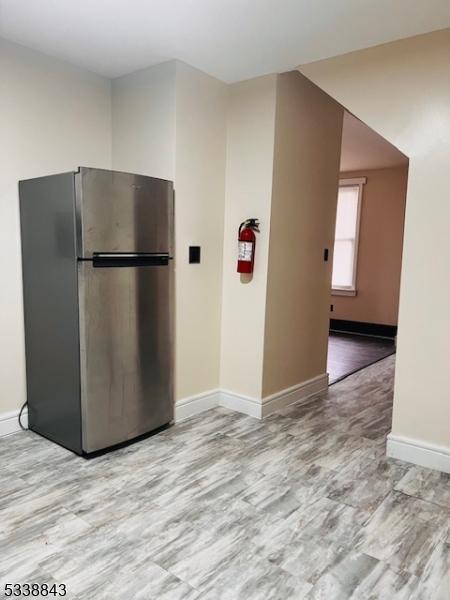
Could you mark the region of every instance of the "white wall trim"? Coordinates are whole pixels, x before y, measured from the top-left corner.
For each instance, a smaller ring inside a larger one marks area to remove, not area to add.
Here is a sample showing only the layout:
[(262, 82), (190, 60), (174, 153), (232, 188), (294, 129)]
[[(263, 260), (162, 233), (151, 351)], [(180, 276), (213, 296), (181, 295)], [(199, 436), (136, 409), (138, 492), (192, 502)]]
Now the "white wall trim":
[[(305, 401), (313, 396), (326, 390), (328, 385), (328, 374), (323, 374), (304, 382), (266, 397), (262, 401), (251, 397), (237, 394), (228, 390), (221, 390), (217, 389), (181, 399), (175, 403), (175, 421), (180, 422), (190, 417), (219, 406), (240, 412), (259, 419), (279, 409), (300, 401)], [(387, 438), (387, 456), (393, 458), (450, 474), (450, 447), (440, 446), (426, 442), (390, 433)], [(19, 410), (0, 413), (0, 437), (10, 435), (20, 431), (18, 420)], [(28, 413), (26, 408), (21, 416), (24, 427), (28, 426)]]
[(246, 414), (253, 417), (260, 419), (262, 418), (262, 404), (261, 400), (247, 396), (238, 394), (228, 390), (221, 390), (220, 395), (219, 405), (225, 408)]
[(266, 416), (275, 411), (301, 401), (305, 401), (312, 396), (328, 390), (328, 373), (324, 373), (315, 377), (266, 397), (262, 401), (262, 417)]
[(365, 185), (367, 182), (367, 177), (361, 177), (357, 178), (340, 178), (339, 181), (339, 186), (348, 186)]
[(205, 411), (209, 410), (219, 405), (220, 391), (216, 389), (178, 400), (175, 404), (175, 422), (179, 422)]
[(324, 373), (311, 379), (268, 396), (264, 397), (262, 400), (242, 395), (226, 390), (221, 390), (220, 395), (219, 405), (260, 419), (280, 409), (288, 406), (294, 403), (305, 401), (312, 396), (327, 390), (328, 386), (328, 374)]
[[(316, 377), (261, 399), (238, 394), (229, 390), (215, 389), (178, 400), (175, 404), (175, 422), (180, 422), (203, 412), (219, 406), (232, 410), (260, 419), (281, 408), (288, 406), (293, 403), (309, 399), (311, 396), (326, 390), (328, 385), (328, 374), (323, 374)], [(18, 410), (0, 414), (0, 437), (20, 431), (18, 420)], [(23, 423), (26, 427), (28, 423), (28, 414), (26, 408), (23, 413)]]
[(442, 446), (435, 445), (424, 441), (396, 435), (390, 433), (387, 438), (387, 456), (393, 458), (436, 470), (450, 474), (450, 448)]
[[(19, 410), (0, 413), (0, 437), (6, 436), (21, 431), (18, 421)], [(26, 408), (25, 408), (22, 414), (22, 423), (26, 428), (28, 425), (28, 412)]]

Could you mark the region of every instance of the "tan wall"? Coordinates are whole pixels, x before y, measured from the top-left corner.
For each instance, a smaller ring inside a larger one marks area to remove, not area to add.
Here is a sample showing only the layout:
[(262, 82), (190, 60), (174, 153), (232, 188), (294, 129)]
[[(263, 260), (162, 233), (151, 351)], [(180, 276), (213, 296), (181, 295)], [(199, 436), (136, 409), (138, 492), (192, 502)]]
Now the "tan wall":
[(175, 170), (176, 61), (170, 61), (112, 80), (112, 91), (113, 169), (153, 176), (174, 181)]
[(18, 45), (0, 40), (0, 70), (1, 76), (0, 117), (0, 267), (2, 278), (0, 289), (0, 333), (2, 348), (0, 364), (0, 413), (16, 410), (26, 400), (22, 282), (18, 190), (18, 180), (74, 170), (81, 165), (110, 169), (111, 151), (111, 126), (110, 81)]
[[(175, 186), (175, 219), (176, 241), (175, 272), (176, 298), (176, 325), (175, 348), (176, 361), (175, 394), (180, 399), (217, 388), (219, 384), (223, 227), (225, 172), (227, 85), (179, 61), (171, 61), (113, 80), (113, 168), (171, 179)], [(201, 245), (201, 264), (188, 265), (188, 245)]]
[[(177, 358), (176, 379), (176, 397), (181, 398), (219, 387), (223, 248), (226, 135), (227, 85), (187, 65), (177, 62), (175, 182), (176, 196), (176, 354)], [(188, 264), (188, 245), (201, 245), (201, 264)]]
[(340, 178), (367, 177), (367, 183), (363, 186), (356, 285), (357, 296), (332, 296), (331, 302), (335, 307), (330, 316), (336, 319), (391, 325), (397, 325), (403, 241), (404, 218), (408, 172), (408, 167), (401, 167), (342, 173)]
[[(231, 85), (229, 105), (227, 153), (223, 275), (221, 384), (222, 388), (258, 399), (262, 398), (262, 384), (264, 329), (271, 202), (275, 122), (276, 86), (276, 75), (271, 75)], [(240, 223), (250, 217), (260, 218), (262, 232), (257, 235), (254, 276), (250, 283), (244, 282), (236, 271), (237, 261), (237, 232)]]
[(331, 282), (331, 261), (323, 262), (323, 249), (333, 247), (343, 113), (342, 108), (308, 80), (297, 72), (278, 75), (273, 182), (264, 348), (263, 397), (282, 390), (326, 372), (329, 294)]
[(450, 279), (449, 275), (450, 253), (449, 233), (450, 213), (450, 188), (449, 167), (450, 143), (450, 29), (407, 39), (308, 65), (300, 70), (357, 116), (396, 146), (410, 158), (409, 169), (400, 300), (398, 346), (394, 400), (393, 434), (450, 449), (450, 404), (449, 400), (450, 378), (450, 315)]

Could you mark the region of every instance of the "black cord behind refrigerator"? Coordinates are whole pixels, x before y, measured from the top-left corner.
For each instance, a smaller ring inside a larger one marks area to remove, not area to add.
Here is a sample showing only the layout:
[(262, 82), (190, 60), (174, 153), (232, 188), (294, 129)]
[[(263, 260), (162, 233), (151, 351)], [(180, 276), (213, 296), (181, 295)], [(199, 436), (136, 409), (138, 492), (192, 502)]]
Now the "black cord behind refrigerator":
[(25, 402), (22, 406), (19, 412), (18, 419), (19, 425), (22, 430), (24, 430), (24, 431), (28, 429), (27, 427), (24, 427), (21, 420), (22, 416), (24, 410), (27, 405), (27, 402)]

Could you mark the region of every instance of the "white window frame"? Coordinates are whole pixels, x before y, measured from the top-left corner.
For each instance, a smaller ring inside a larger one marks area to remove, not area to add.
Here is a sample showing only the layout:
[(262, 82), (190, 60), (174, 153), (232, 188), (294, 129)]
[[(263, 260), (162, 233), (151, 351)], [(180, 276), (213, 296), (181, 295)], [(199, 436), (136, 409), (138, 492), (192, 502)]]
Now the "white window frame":
[(332, 295), (337, 296), (356, 296), (357, 294), (356, 282), (357, 274), (358, 254), (359, 246), (360, 224), (361, 210), (363, 191), (363, 187), (367, 181), (367, 177), (363, 177), (359, 178), (347, 178), (339, 180), (339, 188), (344, 187), (354, 187), (358, 186), (359, 190), (358, 192), (357, 211), (355, 238), (355, 245), (353, 267), (352, 282), (352, 286), (332, 286)]

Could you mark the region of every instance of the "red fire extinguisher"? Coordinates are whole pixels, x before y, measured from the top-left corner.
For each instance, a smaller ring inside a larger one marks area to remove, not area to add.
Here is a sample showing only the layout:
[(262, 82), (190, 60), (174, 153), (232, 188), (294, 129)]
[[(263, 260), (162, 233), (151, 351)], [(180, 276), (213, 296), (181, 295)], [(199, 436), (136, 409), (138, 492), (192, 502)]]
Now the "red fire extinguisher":
[(237, 272), (242, 273), (253, 273), (255, 249), (256, 239), (255, 232), (259, 232), (259, 223), (258, 219), (253, 218), (245, 220), (239, 227), (238, 236), (238, 257)]

